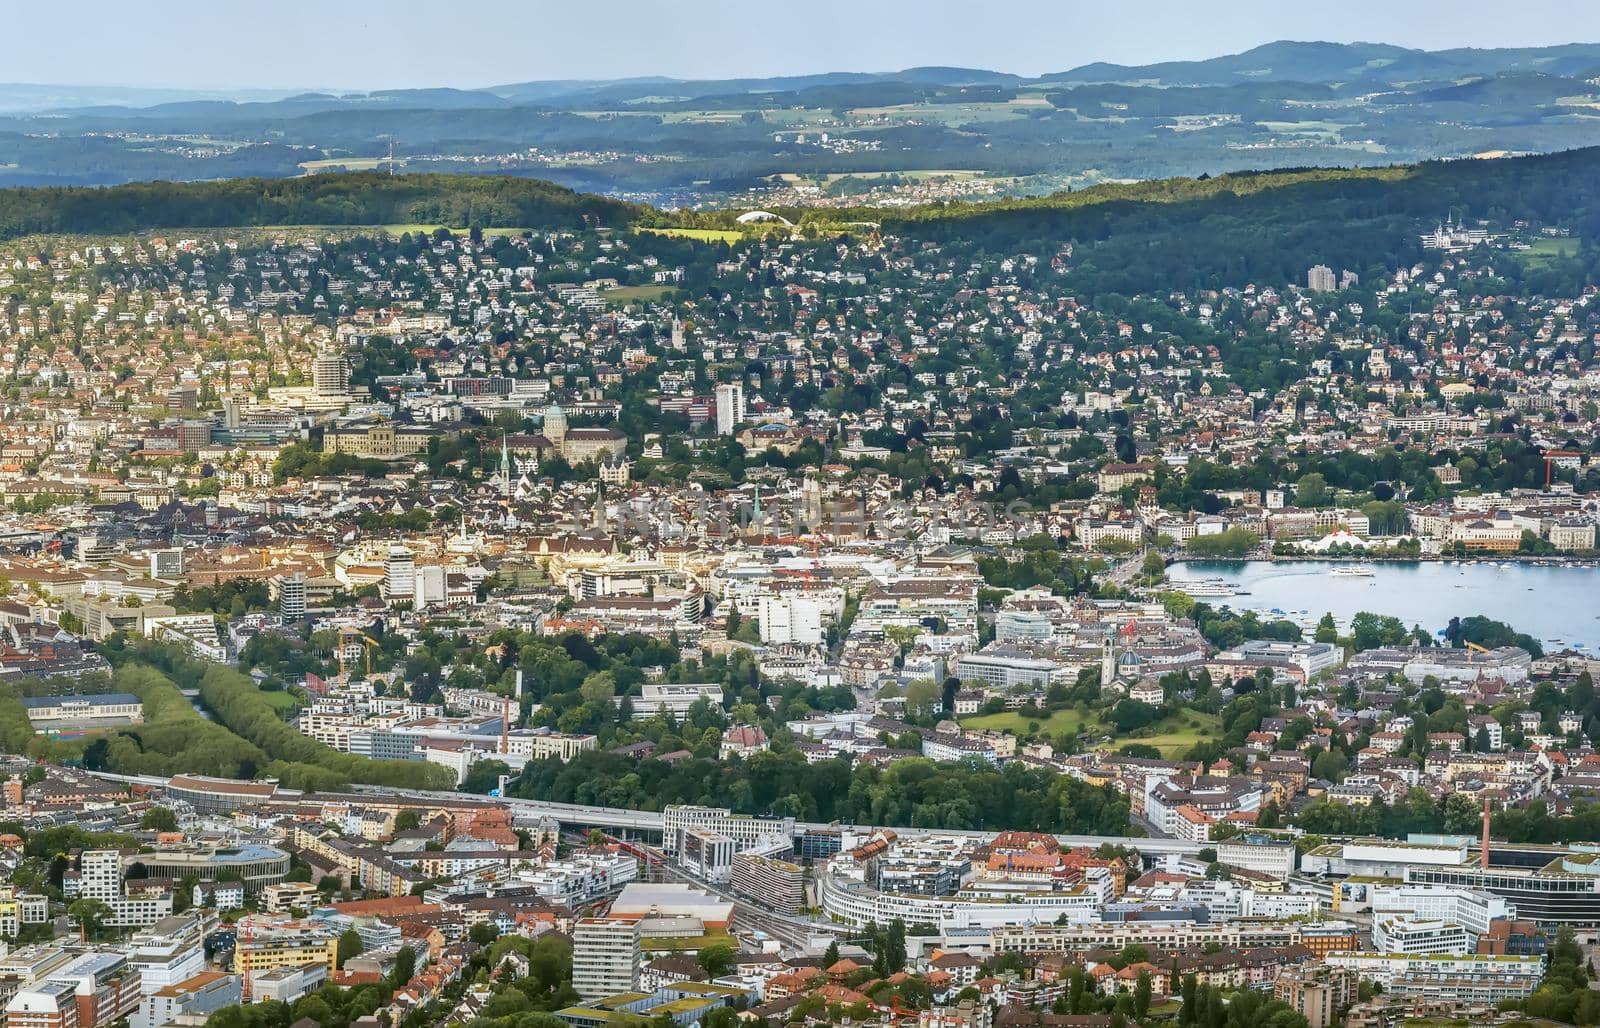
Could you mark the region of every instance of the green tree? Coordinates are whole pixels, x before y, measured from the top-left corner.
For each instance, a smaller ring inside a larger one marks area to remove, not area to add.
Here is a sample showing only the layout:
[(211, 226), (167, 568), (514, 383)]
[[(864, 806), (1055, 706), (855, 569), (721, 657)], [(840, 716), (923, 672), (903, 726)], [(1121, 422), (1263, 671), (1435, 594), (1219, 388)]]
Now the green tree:
[(1347, 766), (1347, 760), (1343, 753), (1334, 748), (1320, 752), (1312, 763), (1312, 773), (1314, 777), (1333, 782), (1341, 781)]
[(724, 943), (715, 943), (701, 949), (697, 957), (697, 962), (708, 977), (713, 979), (724, 976), (732, 971), (735, 965), (735, 955), (732, 947)]
[(398, 951), (395, 963), (389, 975), (389, 981), (392, 987), (400, 988), (410, 981), (415, 974), (416, 966), (416, 951), (409, 945), (402, 945)]
[(364, 949), (364, 944), (359, 934), (352, 928), (344, 931), (339, 937), (337, 944), (337, 962), (339, 967), (343, 968), (349, 960), (361, 954)]
[(1302, 507), (1319, 507), (1329, 502), (1329, 492), (1326, 477), (1317, 472), (1312, 472), (1302, 476), (1297, 482), (1295, 490), (1295, 503)]
[(906, 927), (903, 919), (897, 918), (891, 922), (885, 941), (887, 967), (891, 974), (905, 969), (907, 956), (906, 939)]
[(936, 713), (942, 705), (942, 691), (940, 686), (931, 679), (920, 679), (910, 683), (906, 690), (906, 713), (913, 717), (925, 717)]
[(175, 814), (168, 808), (156, 806), (146, 811), (141, 818), (140, 825), (142, 829), (163, 832), (174, 832), (178, 830), (178, 824)]
[(1148, 1014), (1151, 1002), (1152, 990), (1151, 978), (1148, 971), (1141, 971), (1136, 982), (1134, 997), (1134, 1012), (1136, 1019), (1142, 1022)]
[(583, 702), (597, 707), (610, 703), (615, 694), (615, 680), (611, 672), (596, 672), (586, 677), (580, 687), (579, 692)]
[(96, 938), (114, 916), (114, 911), (105, 903), (97, 899), (83, 898), (75, 901), (68, 907), (68, 914), (71, 920), (79, 924), (88, 938)]

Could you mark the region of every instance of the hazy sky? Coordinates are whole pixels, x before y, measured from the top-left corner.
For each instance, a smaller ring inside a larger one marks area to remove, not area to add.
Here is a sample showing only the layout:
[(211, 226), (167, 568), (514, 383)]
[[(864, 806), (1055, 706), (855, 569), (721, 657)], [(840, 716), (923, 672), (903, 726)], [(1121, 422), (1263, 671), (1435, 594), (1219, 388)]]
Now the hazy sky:
[(778, 0), (524, 0), (518, 4), (491, 0), (221, 0), (207, 4), (166, 0), (77, 0), (73, 2), (3, 4), (7, 48), (0, 81), (203, 88), (373, 88), (447, 85), (471, 87), (540, 79), (668, 75), (687, 78), (758, 76), (840, 70), (881, 71), (926, 64), (961, 65), (1037, 75), (1097, 60), (1131, 63), (1216, 56), (1279, 38), (1382, 41), (1429, 49), (1463, 46), (1514, 46), (1600, 41), (1600, 3), (1595, 0), (1210, 0)]

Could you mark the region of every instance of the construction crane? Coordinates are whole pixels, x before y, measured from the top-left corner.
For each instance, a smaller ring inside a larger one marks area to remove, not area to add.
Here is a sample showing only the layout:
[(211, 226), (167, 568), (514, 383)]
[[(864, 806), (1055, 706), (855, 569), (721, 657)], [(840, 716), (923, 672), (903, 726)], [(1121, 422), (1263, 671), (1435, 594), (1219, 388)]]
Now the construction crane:
[(372, 669), (371, 660), (371, 651), (375, 648), (381, 648), (379, 643), (363, 633), (352, 629), (344, 629), (340, 634), (338, 651), (340, 675), (348, 679), (346, 668), (346, 650), (351, 642), (359, 640), (364, 648), (363, 652), (365, 657), (365, 676), (370, 678)]
[(1556, 460), (1562, 458), (1580, 458), (1582, 454), (1573, 450), (1545, 450), (1543, 455), (1546, 465), (1546, 474), (1545, 487), (1548, 488), (1552, 484), (1553, 472), (1553, 467)]
[(1467, 641), (1463, 641), (1464, 648), (1468, 651), (1469, 663), (1474, 663), (1474, 653), (1482, 653), (1486, 654), (1490, 652), (1488, 648), (1478, 644)]

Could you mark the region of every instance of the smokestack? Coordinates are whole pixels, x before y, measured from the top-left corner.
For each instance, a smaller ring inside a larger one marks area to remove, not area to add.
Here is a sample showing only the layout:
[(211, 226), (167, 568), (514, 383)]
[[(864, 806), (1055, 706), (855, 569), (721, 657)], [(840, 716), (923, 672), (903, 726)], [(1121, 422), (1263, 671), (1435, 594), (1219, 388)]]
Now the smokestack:
[(523, 695), (524, 681), (524, 675), (523, 671), (520, 667), (516, 673), (515, 697), (520, 701)]
[(1481, 869), (1485, 871), (1489, 869), (1490, 828), (1491, 820), (1489, 798), (1485, 796), (1483, 805), (1480, 862)]
[(511, 702), (509, 697), (503, 699), (502, 728), (500, 751), (502, 755), (509, 753), (508, 735), (509, 731)]

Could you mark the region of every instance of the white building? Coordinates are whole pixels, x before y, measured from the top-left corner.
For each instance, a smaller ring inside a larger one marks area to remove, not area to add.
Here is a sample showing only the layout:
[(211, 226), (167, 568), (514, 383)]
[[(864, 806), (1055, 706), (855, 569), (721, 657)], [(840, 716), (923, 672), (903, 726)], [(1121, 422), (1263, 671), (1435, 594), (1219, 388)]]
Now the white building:
[(1295, 869), (1297, 853), (1294, 844), (1288, 841), (1279, 841), (1266, 836), (1240, 836), (1217, 843), (1217, 861), (1228, 866), (1269, 874), (1281, 881), (1286, 881)]
[(1543, 958), (1539, 956), (1435, 955), (1411, 955), (1358, 952), (1334, 952), (1323, 958), (1327, 965), (1354, 971), (1363, 979), (1381, 984), (1390, 994), (1456, 1000), (1471, 1003), (1491, 1003), (1526, 996), (1537, 988), (1543, 976)]
[(1449, 921), (1377, 916), (1373, 920), (1372, 935), (1374, 947), (1379, 953), (1387, 955), (1464, 955), (1472, 951), (1475, 939), (1460, 925)]
[(729, 809), (686, 805), (667, 805), (663, 812), (663, 851), (669, 855), (676, 855), (682, 851), (684, 835), (696, 831), (709, 831), (732, 839), (740, 852), (769, 837), (777, 835), (793, 839), (796, 824), (792, 818), (759, 817), (732, 813)]
[(123, 865), (120, 853), (115, 850), (87, 850), (80, 855), (79, 897), (103, 902), (112, 912), (108, 925), (121, 928), (149, 926), (172, 914), (173, 898), (170, 890), (134, 897), (125, 896), (123, 885)]
[(383, 592), (387, 600), (411, 600), (415, 595), (415, 583), (416, 571), (414, 554), (406, 547), (396, 544), (389, 548), (384, 564)]
[(645, 682), (642, 687), (641, 695), (633, 700), (633, 715), (635, 719), (645, 719), (660, 713), (668, 713), (675, 719), (681, 719), (687, 715), (696, 702), (703, 698), (715, 707), (720, 707), (722, 702), (722, 686), (717, 683), (695, 683)]
[(733, 434), (735, 427), (746, 421), (746, 411), (744, 389), (741, 382), (718, 384), (716, 391), (717, 431), (719, 435), (728, 436)]
[(1375, 920), (1388, 917), (1420, 921), (1438, 921), (1461, 926), (1474, 940), (1487, 932), (1491, 921), (1498, 919), (1514, 919), (1517, 915), (1515, 906), (1502, 897), (1484, 891), (1446, 886), (1414, 884), (1397, 886), (1375, 886), (1372, 891), (1371, 909)]
[(305, 617), (307, 592), (305, 574), (301, 570), (291, 574), (280, 576), (276, 580), (278, 595), (279, 614), (287, 622), (297, 622)]
[(573, 986), (582, 998), (589, 1000), (636, 991), (639, 980), (641, 935), (637, 922), (599, 918), (583, 918), (576, 923), (573, 933)]
[(238, 976), (216, 971), (202, 971), (184, 980), (145, 994), (138, 1010), (129, 1018), (129, 1028), (161, 1028), (183, 1016), (202, 1018), (223, 1007), (237, 1005), (241, 1000), (241, 980)]
[(1005, 689), (1023, 685), (1045, 686), (1049, 684), (1057, 666), (1052, 661), (1037, 657), (1017, 647), (1003, 644), (993, 644), (980, 652), (963, 654), (956, 663), (955, 674), (964, 682), (977, 682)]
[(763, 643), (778, 645), (789, 644), (818, 645), (824, 640), (822, 604), (816, 599), (804, 596), (775, 595), (767, 593), (761, 595), (758, 618), (760, 636)]

